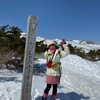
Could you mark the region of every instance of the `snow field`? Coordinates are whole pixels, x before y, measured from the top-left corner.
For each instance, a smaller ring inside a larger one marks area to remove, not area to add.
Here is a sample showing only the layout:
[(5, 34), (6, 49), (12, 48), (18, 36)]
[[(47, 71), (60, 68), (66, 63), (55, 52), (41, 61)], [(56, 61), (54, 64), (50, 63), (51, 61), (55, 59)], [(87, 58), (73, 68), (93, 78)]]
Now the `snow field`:
[[(58, 85), (58, 90), (57, 99), (55, 100), (99, 100), (100, 98), (100, 61), (96, 62), (92, 62), (82, 59), (82, 58), (75, 55), (69, 55), (66, 57), (61, 59), (62, 67), (62, 73), (61, 82), (59, 86)], [(22, 81), (22, 72), (18, 72), (6, 70), (7, 69), (4, 69), (0, 70), (0, 100), (20, 100), (21, 87)], [(40, 59), (35, 62), (34, 74), (32, 82), (32, 100), (41, 100), (41, 97), (43, 93), (46, 86), (45, 79), (45, 72), (46, 70), (45, 59)], [(52, 89), (51, 88), (48, 99), (49, 98), (50, 98), (52, 93)]]

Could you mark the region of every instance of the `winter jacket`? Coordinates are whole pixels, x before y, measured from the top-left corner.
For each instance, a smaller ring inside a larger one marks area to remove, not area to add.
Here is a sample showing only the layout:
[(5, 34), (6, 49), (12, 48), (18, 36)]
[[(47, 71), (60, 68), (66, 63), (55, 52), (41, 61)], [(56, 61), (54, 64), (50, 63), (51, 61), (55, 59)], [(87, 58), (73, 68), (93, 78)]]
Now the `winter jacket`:
[[(54, 56), (53, 55), (50, 51), (49, 50), (44, 53), (45, 58), (46, 58), (46, 54), (48, 51), (48, 60), (52, 58), (52, 55), (53, 57), (52, 62), (56, 62), (59, 63), (61, 58), (65, 57), (66, 56), (70, 53), (68, 46), (65, 44), (63, 44), (63, 46), (64, 50), (59, 49), (61, 48), (57, 49), (56, 50)], [(51, 69), (53, 68), (48, 68), (47, 66), (47, 69), (46, 74), (50, 76), (60, 76), (61, 73), (59, 69), (60, 68), (60, 65), (58, 66), (59, 68), (58, 68), (55, 70)], [(59, 55), (59, 53), (60, 53), (60, 54)], [(60, 57), (60, 55), (61, 55), (61, 56)]]

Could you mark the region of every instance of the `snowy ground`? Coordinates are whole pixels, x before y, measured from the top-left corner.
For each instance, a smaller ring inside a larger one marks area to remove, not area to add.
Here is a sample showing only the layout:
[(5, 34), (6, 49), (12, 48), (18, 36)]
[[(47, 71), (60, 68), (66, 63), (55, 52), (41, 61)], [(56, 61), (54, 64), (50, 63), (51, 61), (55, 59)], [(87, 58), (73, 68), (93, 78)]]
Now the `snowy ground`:
[[(62, 73), (61, 83), (58, 87), (58, 89), (57, 100), (100, 100), (100, 61), (96, 62), (91, 62), (83, 59), (75, 55), (69, 55), (61, 60), (63, 69), (63, 75)], [(22, 79), (22, 72), (8, 71), (10, 70), (2, 69), (4, 70), (0, 70), (0, 100), (20, 100), (20, 95)], [(44, 90), (46, 86), (45, 79), (45, 60), (43, 59), (39, 59), (35, 64), (35, 70), (33, 79), (32, 94), (32, 100), (41, 100), (41, 95), (42, 95)], [(52, 92), (52, 88), (50, 92), (48, 98), (50, 98)]]

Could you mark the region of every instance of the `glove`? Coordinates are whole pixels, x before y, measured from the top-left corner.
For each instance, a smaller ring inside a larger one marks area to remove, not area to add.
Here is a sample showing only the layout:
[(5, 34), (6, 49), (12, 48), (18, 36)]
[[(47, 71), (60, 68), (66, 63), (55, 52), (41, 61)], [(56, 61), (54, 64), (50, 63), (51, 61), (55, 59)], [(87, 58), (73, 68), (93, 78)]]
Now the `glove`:
[(66, 43), (65, 39), (62, 39), (62, 44), (66, 44)]

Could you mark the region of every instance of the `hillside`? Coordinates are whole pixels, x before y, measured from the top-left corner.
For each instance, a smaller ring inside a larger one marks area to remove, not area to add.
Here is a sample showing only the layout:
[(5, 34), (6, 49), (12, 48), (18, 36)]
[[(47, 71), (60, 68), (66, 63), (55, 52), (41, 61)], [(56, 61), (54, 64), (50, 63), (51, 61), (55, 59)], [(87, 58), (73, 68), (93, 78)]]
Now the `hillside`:
[[(74, 48), (75, 45), (77, 48), (81, 48), (87, 53), (91, 50), (95, 50), (100, 49), (100, 43), (92, 41), (87, 41), (83, 40), (85, 41), (81, 40), (74, 40), (68, 41), (70, 40), (67, 41), (66, 39), (67, 44), (71, 44)], [(46, 41), (50, 40), (48, 39), (47, 39), (40, 37), (37, 36), (36, 41), (40, 41), (44, 40), (44, 43), (46, 43)], [(53, 39), (58, 42), (58, 45), (61, 41), (61, 39)]]
[[(96, 62), (92, 62), (82, 59), (82, 58), (75, 55), (68, 55), (68, 56), (62, 59), (61, 58), (62, 66), (63, 73), (62, 74), (61, 83), (58, 87), (58, 89), (57, 100), (99, 100), (100, 98), (100, 94), (99, 96), (100, 90), (100, 61)], [(3, 70), (0, 70), (0, 100), (20, 100), (20, 95), (22, 79), (22, 72), (16, 71), (10, 71), (5, 69), (1, 69)], [(46, 68), (45, 63), (45, 59), (37, 59), (39, 60), (35, 61), (34, 75), (32, 83), (33, 84), (32, 89), (32, 100), (41, 100), (41, 97), (40, 97), (42, 94), (46, 85), (45, 82), (45, 72)], [(49, 99), (50, 98), (52, 90), (51, 90), (49, 95)]]

